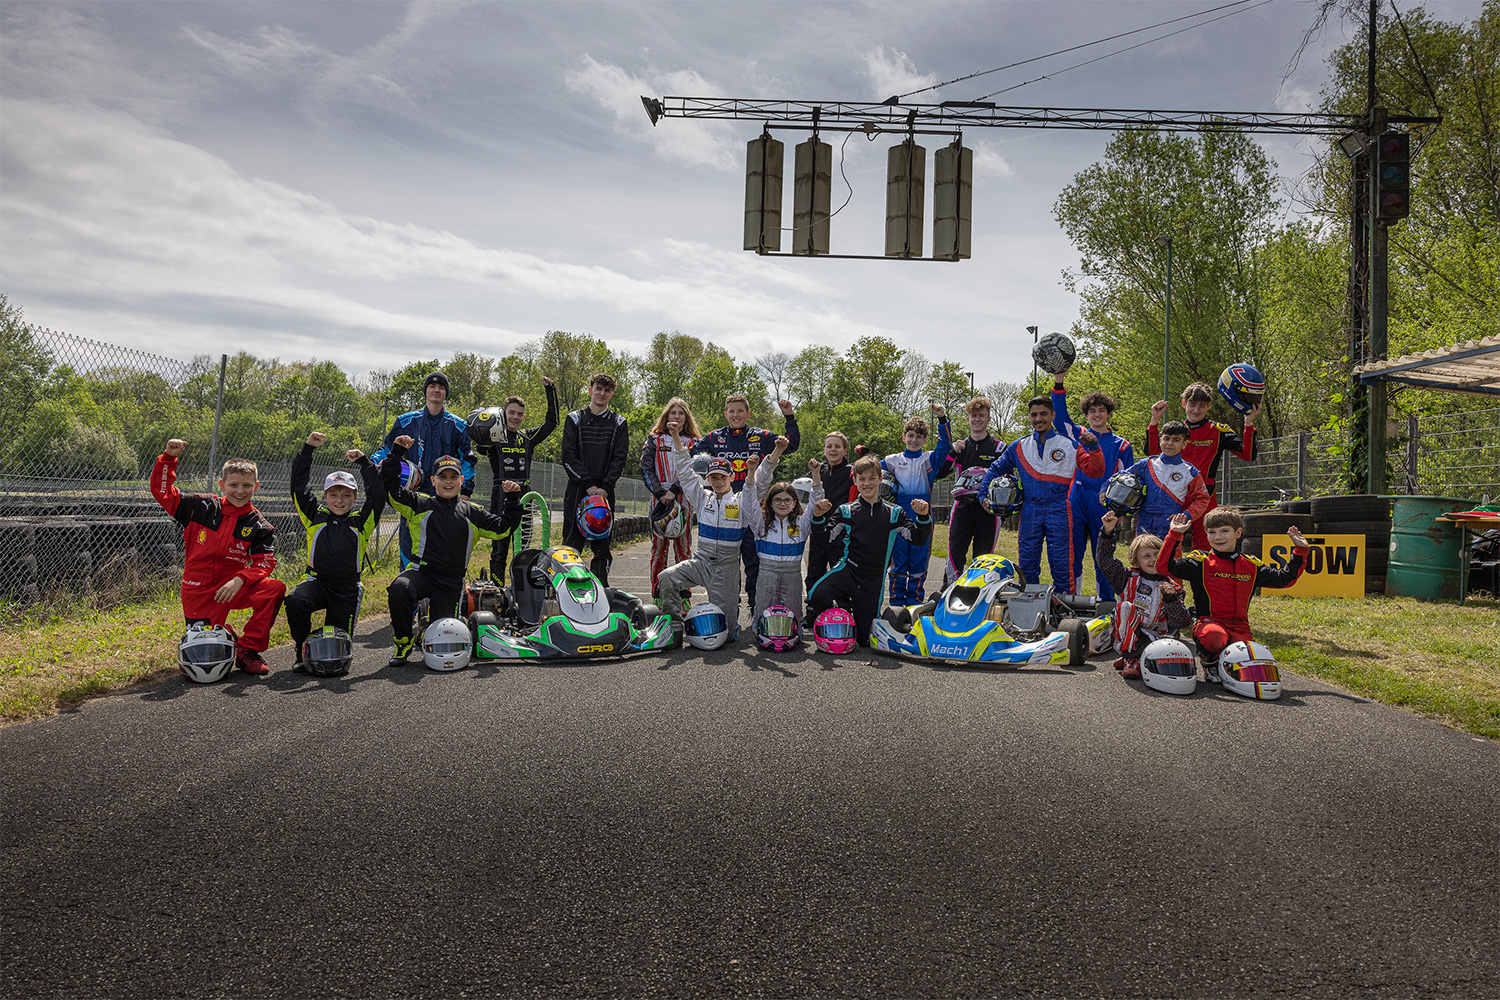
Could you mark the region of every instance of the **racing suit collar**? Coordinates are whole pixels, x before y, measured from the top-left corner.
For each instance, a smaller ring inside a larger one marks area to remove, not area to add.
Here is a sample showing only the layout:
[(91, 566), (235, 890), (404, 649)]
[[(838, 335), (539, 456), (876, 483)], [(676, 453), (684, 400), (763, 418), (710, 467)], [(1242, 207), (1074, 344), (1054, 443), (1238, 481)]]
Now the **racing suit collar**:
[(916, 458), (921, 457), (924, 453), (920, 450), (916, 451), (912, 451), (908, 449), (903, 449), (902, 454), (904, 457), (911, 458)]
[(1184, 422), (1190, 431), (1199, 429), (1211, 423), (1211, 418), (1205, 417), (1203, 420), (1195, 422), (1194, 421), (1186, 420)]

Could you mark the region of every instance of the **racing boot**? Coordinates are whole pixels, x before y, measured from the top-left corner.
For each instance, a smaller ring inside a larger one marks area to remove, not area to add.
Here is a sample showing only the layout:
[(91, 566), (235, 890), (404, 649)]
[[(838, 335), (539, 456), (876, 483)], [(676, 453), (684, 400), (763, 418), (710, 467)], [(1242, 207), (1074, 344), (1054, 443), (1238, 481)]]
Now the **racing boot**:
[(1125, 661), (1121, 671), (1121, 677), (1129, 679), (1139, 679), (1141, 676), (1141, 671), (1140, 664), (1138, 659), (1130, 659)]
[(408, 658), (414, 647), (414, 639), (410, 637), (397, 637), (394, 641), (394, 652), (387, 665), (391, 667), (402, 666), (408, 662)]

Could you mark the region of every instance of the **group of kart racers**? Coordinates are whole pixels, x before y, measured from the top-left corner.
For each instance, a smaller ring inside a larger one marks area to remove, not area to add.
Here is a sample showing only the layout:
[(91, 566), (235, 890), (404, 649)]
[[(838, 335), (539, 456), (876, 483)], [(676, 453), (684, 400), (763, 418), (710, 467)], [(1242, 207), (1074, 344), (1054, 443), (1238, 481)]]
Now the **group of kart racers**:
[[(1195, 382), (1181, 393), (1186, 420), (1165, 421), (1166, 401), (1153, 405), (1142, 458), (1110, 425), (1118, 403), (1103, 391), (1085, 393), (1074, 420), (1061, 368), (1051, 392), (1028, 401), (1029, 432), (1005, 445), (990, 434), (990, 403), (978, 396), (964, 406), (965, 432), (955, 440), (944, 407), (905, 421), (902, 451), (881, 457), (831, 431), (801, 477), (777, 478), (779, 464), (801, 444), (792, 403), (780, 400), (782, 432), (749, 425), (749, 401), (737, 392), (725, 398), (724, 426), (702, 433), (687, 401), (673, 397), (645, 436), (638, 467), (652, 496), (651, 596), (681, 639), (708, 650), (737, 640), (743, 591), (757, 642), (764, 649), (789, 648), (804, 632), (826, 653), (871, 645), (871, 626), (887, 604), (906, 608), (924, 602), (932, 531), (932, 496), (936, 481), (955, 475), (944, 586), (960, 578), (969, 559), (992, 552), (1003, 518), (1018, 509), (1019, 578), (1039, 583), (1043, 548), (1056, 592), (1078, 593), (1086, 548), (1093, 547), (1098, 598), (1114, 602), (1112, 641), (1123, 676), (1140, 677), (1142, 653), (1157, 640), (1190, 632), (1212, 682), (1214, 658), (1230, 644), (1252, 642), (1247, 605), (1256, 586), (1288, 587), (1302, 571), (1307, 542), (1292, 528), (1293, 554), (1283, 568), (1240, 553), (1241, 515), (1215, 503), (1215, 474), (1224, 453), (1253, 461), (1260, 389), (1253, 367), (1227, 369), (1218, 392), (1244, 415), (1242, 433), (1208, 417), (1215, 387)], [(220, 495), (184, 495), (174, 483), (183, 440), (170, 440), (151, 472), (152, 494), (184, 531), (183, 614), (189, 626), (180, 657), (185, 674), (211, 658), (209, 632), (222, 647), (228, 612), (248, 607), (252, 616), (233, 642), (232, 665), (263, 675), (271, 625), (284, 602), (299, 669), (353, 634), (362, 601), (361, 566), (369, 534), (387, 503), (399, 513), (402, 571), (386, 588), (394, 636), (390, 665), (406, 663), (415, 646), (415, 610), (422, 601), (432, 622), (456, 615), (476, 539), (493, 539), (489, 575), (502, 586), (536, 447), (561, 424), (565, 545), (592, 552), (588, 570), (606, 589), (612, 560), (608, 523), (618, 481), (625, 471), (629, 436), (625, 417), (610, 408), (616, 380), (602, 372), (589, 379), (589, 404), (560, 417), (556, 387), (545, 378), (546, 417), (529, 429), (522, 397), (463, 418), (447, 410), (448, 380), (440, 370), (426, 378), (424, 407), (398, 416), (375, 454), (345, 453), (360, 475), (338, 470), (326, 476), (321, 499), (308, 486), (313, 457), (326, 436), (311, 433), (293, 460), (290, 493), (307, 534), (307, 575), (291, 589), (271, 576), (276, 563), (273, 527), (251, 502), (259, 485), (255, 463), (239, 458), (223, 463)], [(490, 460), (495, 482), (488, 506), (473, 502), (475, 447)], [(1134, 517), (1135, 533), (1124, 563), (1114, 555), (1122, 515)], [(314, 632), (312, 614), (322, 608), (326, 624)], [(707, 601), (692, 602), (694, 587), (707, 591)]]

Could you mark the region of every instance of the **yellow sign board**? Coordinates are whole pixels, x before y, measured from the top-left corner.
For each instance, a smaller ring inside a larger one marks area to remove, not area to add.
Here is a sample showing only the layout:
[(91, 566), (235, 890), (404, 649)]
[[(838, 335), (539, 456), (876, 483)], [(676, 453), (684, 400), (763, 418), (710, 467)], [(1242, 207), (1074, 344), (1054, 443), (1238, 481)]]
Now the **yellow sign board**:
[[(1292, 586), (1285, 588), (1264, 588), (1269, 592), (1294, 596), (1319, 597), (1327, 596), (1363, 598), (1366, 575), (1366, 539), (1364, 535), (1331, 534), (1305, 535), (1309, 547), (1302, 574)], [(1262, 560), (1283, 568), (1292, 557), (1293, 547), (1289, 536), (1266, 534), (1262, 540)]]

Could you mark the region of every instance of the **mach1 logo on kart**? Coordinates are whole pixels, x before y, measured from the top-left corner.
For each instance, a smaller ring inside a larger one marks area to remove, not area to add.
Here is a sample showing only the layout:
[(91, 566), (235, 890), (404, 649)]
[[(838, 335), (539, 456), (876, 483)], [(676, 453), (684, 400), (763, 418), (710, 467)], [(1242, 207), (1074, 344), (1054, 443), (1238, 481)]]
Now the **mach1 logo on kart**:
[(577, 653), (582, 654), (601, 652), (611, 652), (615, 648), (613, 644), (608, 644), (604, 645), (599, 645), (581, 646), (577, 647)]
[(942, 655), (963, 656), (968, 653), (968, 648), (960, 646), (932, 645), (930, 649), (933, 655)]

